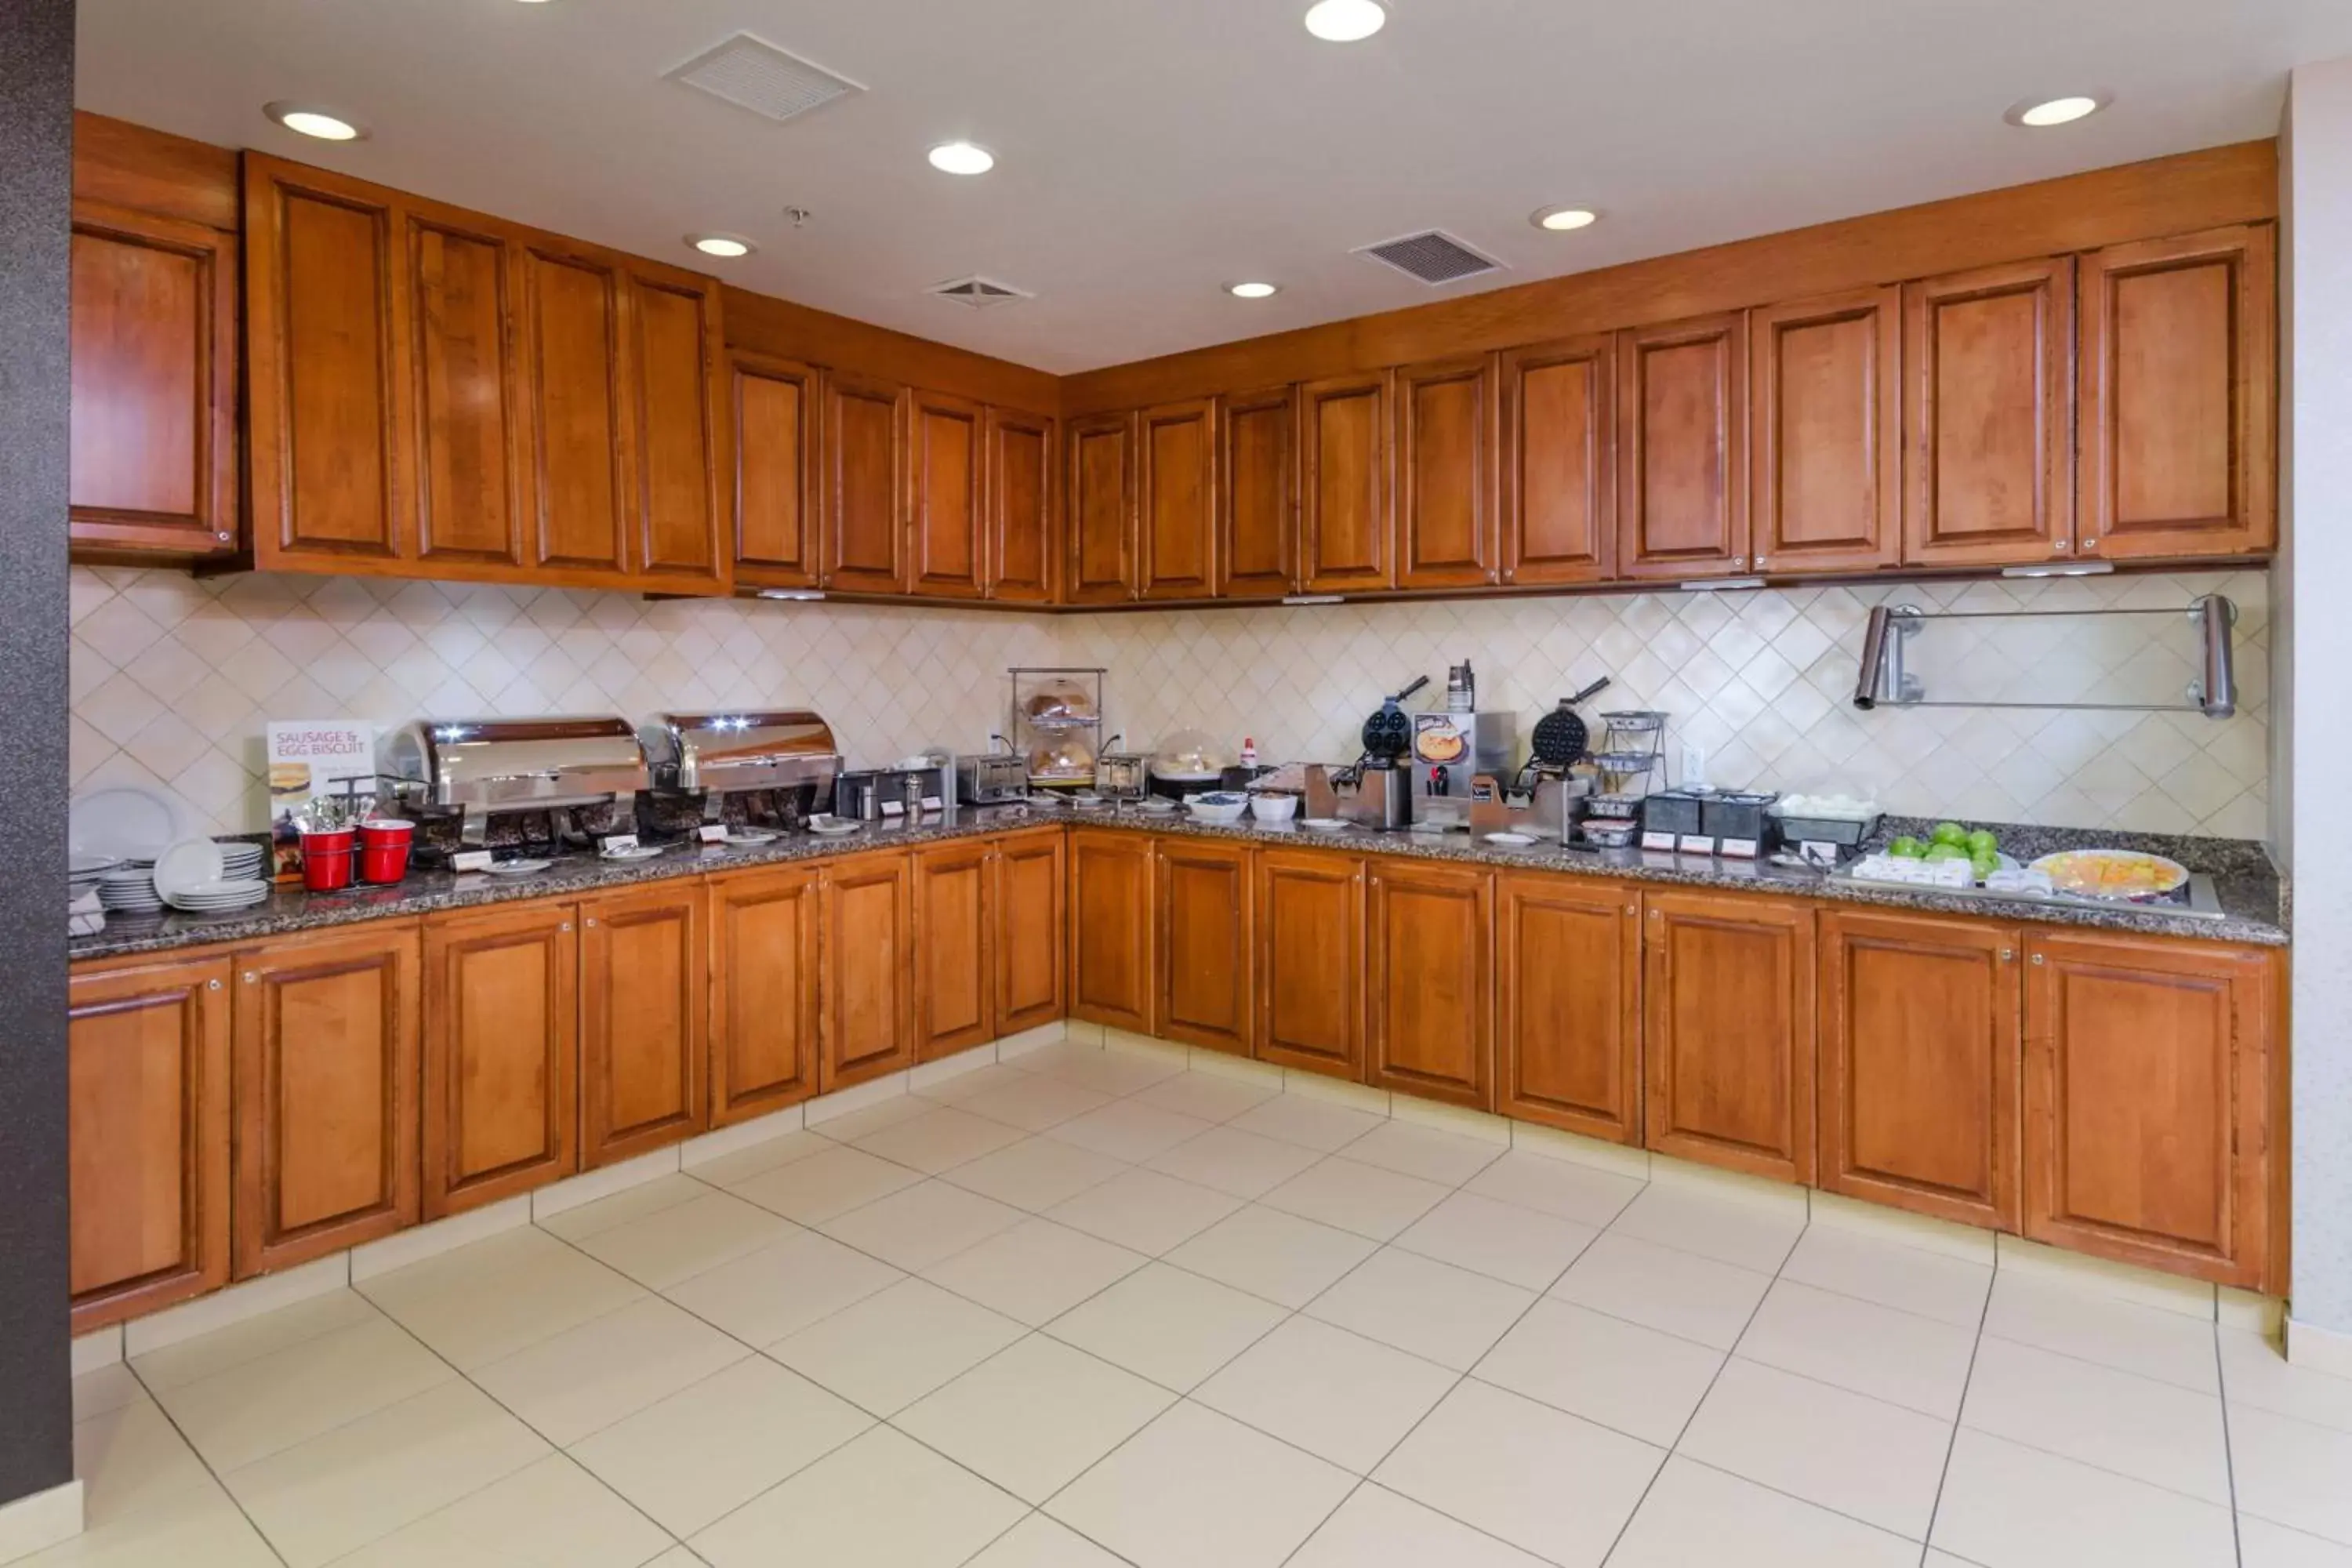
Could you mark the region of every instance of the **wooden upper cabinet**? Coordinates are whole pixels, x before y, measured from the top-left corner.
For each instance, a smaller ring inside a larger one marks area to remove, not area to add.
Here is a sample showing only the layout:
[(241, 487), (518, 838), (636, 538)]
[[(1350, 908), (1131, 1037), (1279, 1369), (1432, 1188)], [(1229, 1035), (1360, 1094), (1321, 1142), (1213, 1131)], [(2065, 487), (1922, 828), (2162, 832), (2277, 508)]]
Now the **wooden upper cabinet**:
[(1079, 827), (1072, 831), (1068, 848), (1070, 893), (1068, 898), (1069, 1011), (1074, 1017), (1143, 1034), (1153, 1033), (1156, 994), (1154, 922), (1154, 859), (1152, 840), (1139, 832)]
[(892, 850), (849, 857), (828, 865), (824, 871), (824, 1024), (820, 1091), (828, 1093), (913, 1066), (915, 1020), (910, 862), (907, 851)]
[(1498, 359), (1501, 580), (1518, 586), (1604, 582), (1615, 574), (1618, 542), (1615, 467), (1617, 438), (1614, 341), (1609, 334), (1595, 334), (1509, 351)]
[(414, 554), (409, 502), (399, 479), (403, 421), (402, 391), (407, 292), (402, 286), (396, 194), (323, 172), (248, 153), (245, 160), (247, 377), (250, 523), (256, 564), (262, 569), (380, 571)]
[(991, 406), (985, 414), (986, 597), (1002, 602), (1051, 603), (1056, 591), (1059, 551), (1056, 422), (1050, 417)]
[(1814, 1170), (1815, 972), (1812, 907), (1795, 900), (1675, 889), (1645, 893), (1646, 1143), (1654, 1151), (1790, 1182), (1811, 1182)]
[(999, 842), (993, 863), (996, 928), (994, 1020), (999, 1036), (1013, 1035), (1064, 1017), (1066, 1011), (1065, 928), (1067, 893), (1064, 829), (1054, 826), (1009, 835)]
[(1386, 372), (1308, 383), (1300, 387), (1302, 587), (1311, 593), (1384, 590), (1396, 586), (1395, 558), (1391, 531), (1389, 412), (1391, 379)]
[(709, 1125), (705, 1081), (709, 999), (706, 892), (699, 881), (664, 883), (589, 898), (580, 905), (580, 1088), (582, 1169), (593, 1169), (681, 1141)]
[(995, 910), (994, 847), (987, 839), (974, 839), (925, 846), (912, 852), (912, 890), (916, 1060), (927, 1062), (982, 1045), (995, 1037), (995, 946), (998, 937)]
[(1698, 577), (1745, 573), (1750, 552), (1747, 461), (1748, 417), (1747, 328), (1745, 312), (1735, 311), (1664, 325), (1633, 329), (1618, 334), (1618, 574), (1624, 578)]
[(1147, 599), (1205, 599), (1213, 595), (1221, 573), (1218, 558), (1218, 402), (1213, 398), (1146, 409), (1137, 419), (1140, 596)]
[(1067, 601), (1074, 604), (1126, 603), (1138, 592), (1136, 419), (1129, 414), (1106, 414), (1073, 419), (1065, 427), (1068, 565), (1066, 581)]
[(734, 563), (737, 581), (746, 585), (814, 589), (821, 581), (818, 555), (822, 536), (821, 372), (798, 362), (738, 350), (730, 354), (731, 442), (734, 464)]
[(226, 1283), (230, 1273), (230, 965), (225, 957), (110, 963), (75, 972), (68, 985), (68, 1081), (71, 1318), (77, 1334), (135, 1316)]
[(538, 570), (616, 579), (627, 574), (631, 479), (625, 443), (629, 410), (623, 356), (625, 279), (617, 261), (556, 243), (534, 242), (525, 246), (523, 259), (530, 394), (534, 412), (537, 482), (529, 563)]
[(2052, 933), (2031, 937), (2026, 1000), (2024, 1235), (2086, 1252), (2234, 1286), (2264, 1286), (2269, 1230), (2268, 1075), (2276, 973), (2270, 952), (2125, 936)]
[(235, 1275), (244, 1279), (392, 1234), (419, 1219), (420, 934), (415, 921), (399, 921), (280, 940), (237, 956), (234, 1006), (236, 1135)]
[(1394, 373), (1393, 392), (1397, 586), (1407, 589), (1486, 584), (1497, 581), (1500, 543), (1496, 500), (1498, 370), (1492, 355), (1405, 366)]
[(1884, 287), (1758, 309), (1750, 313), (1752, 566), (1759, 572), (1863, 571), (1895, 563), (1899, 552), (1899, 289)]
[(907, 493), (910, 518), (911, 591), (930, 597), (977, 598), (983, 593), (986, 565), (984, 415), (980, 405), (945, 395), (918, 390), (909, 395)]
[(1253, 918), (1255, 900), (1253, 852), (1248, 847), (1181, 837), (1158, 841), (1156, 853), (1159, 1033), (1165, 1038), (1245, 1056), (1251, 1055), (1256, 1005)]
[(1942, 1218), (2015, 1233), (2019, 1227), (2020, 1122), (2022, 938), (2020, 931), (1979, 921), (1831, 909), (1820, 913), (1819, 1182), (1824, 1189)]
[(710, 884), (710, 1004), (708, 1068), (710, 1126), (720, 1127), (761, 1116), (808, 1098), (816, 1091), (821, 1020), (820, 872), (816, 868), (787, 865), (714, 877)]
[(415, 410), (402, 458), (413, 481), (416, 515), (415, 556), (429, 564), (517, 571), (526, 563), (525, 527), (534, 522), (538, 481), (523, 354), (518, 249), (496, 226), (437, 209), (406, 214), (402, 225), (401, 289), (411, 297), (404, 352)]
[(1226, 397), (1222, 429), (1221, 459), (1223, 486), (1220, 500), (1218, 551), (1221, 578), (1216, 594), (1223, 598), (1277, 598), (1293, 592), (1297, 579), (1297, 437), (1296, 396), (1286, 386)]
[(573, 908), (567, 903), (534, 903), (428, 918), (424, 931), (423, 1214), (432, 1219), (523, 1193), (578, 1170), (579, 946)]
[(2074, 260), (2059, 257), (1931, 278), (1905, 286), (1903, 372), (1906, 440), (1902, 558), (1908, 564), (1967, 566), (2038, 563), (2072, 553), (2074, 540)]
[(1365, 1080), (1372, 1086), (1485, 1110), (1492, 1106), (1493, 874), (1485, 868), (1375, 858), (1370, 864), (1366, 884), (1368, 1007)]
[(1262, 1060), (1355, 1080), (1363, 1077), (1365, 940), (1363, 862), (1352, 857), (1325, 852), (1267, 848), (1258, 853), (1256, 906), (1258, 1007), (1256, 1055)]
[(1517, 871), (1497, 876), (1496, 892), (1496, 1107), (1503, 1114), (1629, 1145), (1641, 1142), (1641, 924), (1635, 889), (1580, 877)]
[(2237, 554), (2267, 551), (2275, 543), (2276, 382), (2276, 268), (2273, 226), (2256, 224), (2106, 247), (2081, 258), (2077, 545), (2079, 554), (2105, 559)]
[(731, 583), (731, 486), (721, 482), (730, 462), (726, 414), (728, 377), (718, 282), (714, 279), (645, 262), (631, 262), (624, 273), (631, 331), (625, 358), (633, 492), (628, 499), (633, 527), (626, 555), (627, 568), (641, 585), (655, 589), (725, 588)]
[(69, 525), (76, 549), (188, 556), (233, 552), (238, 545), (237, 397), (239, 265), (236, 237), (202, 226), (77, 200), (73, 209), (71, 255)]
[(898, 384), (836, 370), (826, 375), (823, 434), (825, 545), (824, 565), (826, 585), (850, 592), (894, 594), (905, 591), (908, 574), (900, 487), (907, 466), (908, 393)]

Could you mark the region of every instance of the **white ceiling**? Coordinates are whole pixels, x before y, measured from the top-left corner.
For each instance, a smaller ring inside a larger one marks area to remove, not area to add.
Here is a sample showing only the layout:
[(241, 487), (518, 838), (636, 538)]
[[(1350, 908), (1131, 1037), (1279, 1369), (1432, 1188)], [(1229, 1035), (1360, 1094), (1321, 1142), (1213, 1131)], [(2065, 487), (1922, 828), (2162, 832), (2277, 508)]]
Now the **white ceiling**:
[[(660, 258), (703, 266), (747, 287), (1062, 374), (1970, 191), (2274, 133), (2288, 67), (2352, 52), (2352, 3), (2310, 0), (1391, 0), (1387, 29), (1357, 46), (1319, 44), (1299, 24), (1308, 0), (80, 0), (80, 105), (222, 144), (256, 146)], [(740, 29), (754, 32), (869, 89), (781, 126), (662, 79), (662, 74)], [(1436, 291), (1349, 252), (1428, 226), (1447, 228), (1511, 269)], [(261, 104), (284, 98), (334, 105), (371, 128), (371, 140), (339, 147), (294, 136), (262, 118)], [(2073, 127), (2025, 132), (2000, 119), (2016, 100), (2085, 90), (2115, 92), (2114, 107)], [(921, 291), (973, 271), (1034, 291), (1036, 300), (981, 313)], [(995, 173), (962, 180), (929, 169), (926, 148), (961, 136), (996, 152)], [(701, 262), (680, 237), (709, 228), (747, 234), (762, 247), (744, 262)], [(1555, 202), (1597, 206), (1604, 222), (1578, 235), (1540, 235), (1527, 215)], [(1234, 301), (1219, 286), (1246, 277), (1284, 286), (1272, 301)], [(798, 232), (782, 215), (792, 205), (814, 214)]]

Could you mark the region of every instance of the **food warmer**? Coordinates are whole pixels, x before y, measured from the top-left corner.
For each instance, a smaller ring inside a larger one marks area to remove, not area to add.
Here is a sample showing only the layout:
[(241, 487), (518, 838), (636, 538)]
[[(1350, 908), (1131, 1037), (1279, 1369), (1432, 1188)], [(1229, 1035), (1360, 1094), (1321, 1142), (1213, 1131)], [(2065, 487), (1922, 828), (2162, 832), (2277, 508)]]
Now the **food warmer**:
[(658, 712), (645, 720), (637, 731), (651, 777), (652, 796), (646, 807), (663, 832), (684, 831), (704, 823), (793, 827), (831, 806), (844, 759), (832, 729), (819, 714), (805, 709), (717, 712)]
[(418, 858), (428, 864), (457, 848), (490, 846), (583, 847), (605, 833), (634, 831), (635, 798), (652, 781), (635, 730), (618, 715), (571, 715), (538, 718), (440, 718), (417, 721), (394, 731), (386, 742), (384, 766), (405, 814), (418, 822)]

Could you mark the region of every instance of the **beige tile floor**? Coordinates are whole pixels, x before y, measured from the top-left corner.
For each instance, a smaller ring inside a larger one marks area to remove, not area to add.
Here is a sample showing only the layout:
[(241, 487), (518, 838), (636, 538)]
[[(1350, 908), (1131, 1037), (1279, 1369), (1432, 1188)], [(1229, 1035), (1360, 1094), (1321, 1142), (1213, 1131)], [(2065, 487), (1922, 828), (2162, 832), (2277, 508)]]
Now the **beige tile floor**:
[(1632, 1176), (1158, 1058), (1068, 1042), (969, 1073), (79, 1380), (77, 1447), (92, 1529), (35, 1563), (605, 1568), (822, 1564), (826, 1568), (1425, 1568), (1914, 1565), (2352, 1568), (2352, 1383), (2287, 1366), (2260, 1337), (2029, 1268), (2006, 1268), (1808, 1217), (1787, 1195)]

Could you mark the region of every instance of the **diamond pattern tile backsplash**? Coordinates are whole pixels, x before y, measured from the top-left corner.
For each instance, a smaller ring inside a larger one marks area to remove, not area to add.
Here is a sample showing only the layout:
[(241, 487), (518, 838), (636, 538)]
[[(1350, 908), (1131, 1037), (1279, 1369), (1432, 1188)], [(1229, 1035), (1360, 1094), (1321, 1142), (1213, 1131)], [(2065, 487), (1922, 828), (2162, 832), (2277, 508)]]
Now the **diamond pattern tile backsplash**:
[[(72, 572), (71, 773), (77, 788), (131, 782), (176, 795), (192, 826), (247, 831), (266, 820), (261, 726), (269, 720), (362, 717), (387, 728), (422, 715), (616, 711), (635, 720), (658, 709), (804, 703), (826, 714), (855, 766), (879, 763), (932, 743), (975, 750), (1004, 721), (1007, 665), (1071, 663), (1108, 667), (1110, 727), (1139, 748), (1175, 727), (1200, 727), (1236, 746), (1249, 733), (1266, 760), (1351, 758), (1360, 720), (1384, 692), (1428, 673), (1433, 703), (1450, 662), (1474, 661), (1483, 705), (1517, 711), (1522, 740), (1551, 703), (1605, 673), (1613, 682), (1585, 711), (1648, 706), (1670, 712), (1669, 769), (1697, 744), (1714, 784), (1867, 793), (1901, 814), (2267, 837), (2267, 579), (2256, 572), (1304, 607), (1045, 616), (741, 601), (646, 602), (625, 595), (257, 574), (201, 581), (170, 571), (79, 567)], [(2029, 618), (2027, 612), (2106, 607), (2176, 611), (2211, 591), (2236, 602), (2240, 717), (1980, 709), (1857, 711), (1851, 705), (1863, 620), (1880, 599), (2003, 617), (1932, 624), (1914, 649), (1934, 695), (2171, 703), (2195, 673), (2186, 616)]]

